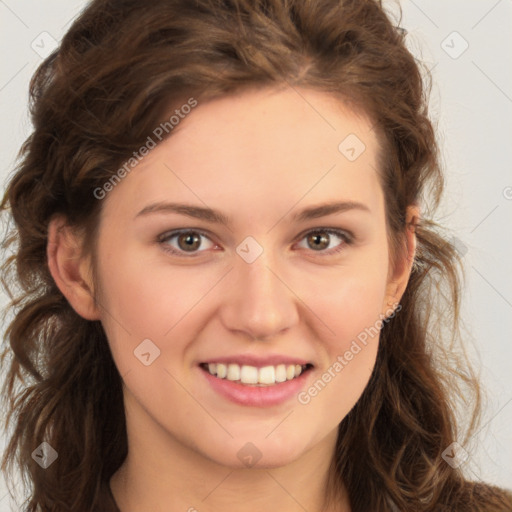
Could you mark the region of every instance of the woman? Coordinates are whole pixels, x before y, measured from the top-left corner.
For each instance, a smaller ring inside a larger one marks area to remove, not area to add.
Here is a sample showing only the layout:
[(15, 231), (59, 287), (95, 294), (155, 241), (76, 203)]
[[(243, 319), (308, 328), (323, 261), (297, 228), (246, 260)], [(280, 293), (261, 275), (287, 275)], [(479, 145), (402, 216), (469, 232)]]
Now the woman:
[[(457, 336), (459, 275), (455, 250), (424, 212), (439, 203), (443, 181), (420, 72), (397, 30), (376, 1), (186, 0), (93, 0), (65, 36), (59, 49), (44, 62), (31, 83), (34, 132), (23, 147), (23, 159), (6, 192), (2, 207), (10, 208), (15, 224), (4, 245), (19, 244), (3, 267), (16, 310), (8, 330), (4, 358), (13, 355), (4, 392), (16, 427), (3, 461), (4, 469), (14, 465), (25, 472), (33, 484), (26, 511), (248, 510), (371, 511), (512, 510), (512, 496), (507, 491), (467, 481), (463, 475), (464, 447), (477, 428), (479, 387), (471, 373), (455, 373), (443, 358), (443, 336), (434, 329), (447, 300)], [(465, 437), (457, 431), (452, 398), (466, 383), (477, 398)]]

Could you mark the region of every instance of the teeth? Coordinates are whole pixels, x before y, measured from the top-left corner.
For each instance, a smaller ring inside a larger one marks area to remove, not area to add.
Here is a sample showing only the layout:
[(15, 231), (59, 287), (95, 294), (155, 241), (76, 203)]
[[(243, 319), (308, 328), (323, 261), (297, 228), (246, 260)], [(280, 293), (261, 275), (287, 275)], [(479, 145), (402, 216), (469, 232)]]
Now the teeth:
[(217, 376), (220, 378), (225, 378), (227, 374), (227, 369), (226, 365), (222, 364), (217, 364)]
[(271, 385), (298, 377), (303, 372), (304, 368), (300, 364), (290, 365), (280, 364), (276, 366), (268, 366), (260, 368), (248, 365), (239, 365), (235, 363), (224, 364), (222, 363), (209, 363), (207, 366), (209, 373), (223, 379), (225, 378), (231, 381), (239, 381), (244, 384), (263, 385)]
[(274, 366), (267, 366), (259, 369), (259, 377), (258, 382), (262, 384), (275, 384), (276, 380), (275, 379), (275, 370)]
[(240, 378), (240, 369), (239, 365), (235, 364), (229, 364), (227, 368), (227, 379), (233, 381), (239, 380)]
[(257, 367), (243, 365), (240, 370), (240, 382), (248, 384), (257, 384), (258, 380), (259, 372)]
[(276, 365), (275, 376), (275, 381), (278, 382), (285, 382), (287, 379), (286, 365), (282, 364), (281, 364), (277, 366)]

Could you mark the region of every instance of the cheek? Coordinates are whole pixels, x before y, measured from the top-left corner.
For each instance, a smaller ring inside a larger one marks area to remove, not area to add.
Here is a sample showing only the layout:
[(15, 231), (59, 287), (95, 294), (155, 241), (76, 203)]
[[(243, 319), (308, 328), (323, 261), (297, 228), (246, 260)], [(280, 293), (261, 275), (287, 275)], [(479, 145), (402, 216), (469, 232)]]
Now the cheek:
[(372, 263), (353, 265), (325, 275), (321, 280), (311, 281), (309, 285), (311, 289), (315, 289), (315, 293), (310, 293), (308, 301), (311, 309), (317, 314), (319, 318), (329, 329), (325, 331), (324, 341), (328, 340), (332, 350), (338, 351), (345, 351), (353, 339), (359, 335), (370, 330), (373, 334), (376, 329), (370, 329), (378, 323), (386, 290), (386, 283), (387, 265), (376, 263), (379, 259), (375, 259)]
[(211, 269), (201, 269), (191, 266), (178, 268), (174, 271), (160, 261), (143, 260), (139, 258), (117, 253), (113, 258), (105, 249), (105, 257), (99, 260), (98, 278), (102, 284), (102, 292), (99, 297), (102, 313), (102, 322), (118, 365), (130, 368), (134, 363), (133, 352), (143, 340), (150, 339), (163, 351), (177, 351), (183, 348), (177, 340), (173, 339), (173, 344), (168, 343), (175, 332), (182, 330), (189, 316), (219, 279), (219, 276), (213, 274)]
[(315, 412), (312, 416), (321, 415), (327, 422), (336, 423), (345, 417), (360, 397), (368, 382), (374, 367), (378, 348), (380, 328), (382, 324), (381, 311), (386, 289), (387, 266), (379, 255), (375, 255), (365, 261), (361, 260), (358, 265), (347, 266), (331, 275), (316, 281), (316, 289), (323, 292), (309, 295), (310, 307), (318, 317), (329, 329), (322, 329), (321, 345), (326, 357), (312, 385), (298, 400), (303, 404), (310, 404)]
[(367, 385), (374, 367), (378, 349), (381, 320), (380, 314), (385, 288), (385, 281), (378, 272), (371, 271), (360, 274), (355, 272), (346, 275), (342, 283), (324, 288), (325, 292), (312, 303), (312, 308), (334, 334), (322, 329), (326, 334), (319, 340), (326, 356), (310, 387), (299, 395), (299, 402), (308, 408), (310, 421), (315, 422), (315, 418), (321, 417), (326, 425), (336, 425), (347, 415), (359, 399)]
[(155, 254), (137, 257), (137, 247), (128, 249), (124, 253), (116, 252), (115, 257), (106, 257), (101, 265), (101, 277), (104, 292), (103, 299), (120, 315), (132, 330), (145, 331), (144, 335), (150, 333), (160, 337), (208, 291), (208, 274), (194, 266), (173, 267), (165, 264), (165, 255)]

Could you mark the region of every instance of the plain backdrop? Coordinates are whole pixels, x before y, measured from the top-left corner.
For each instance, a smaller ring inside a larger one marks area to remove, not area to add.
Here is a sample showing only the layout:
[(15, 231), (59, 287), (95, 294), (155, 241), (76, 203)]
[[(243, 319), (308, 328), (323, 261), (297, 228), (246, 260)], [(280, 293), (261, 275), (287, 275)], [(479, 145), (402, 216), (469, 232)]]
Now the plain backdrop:
[[(431, 116), (437, 126), (447, 178), (447, 192), (438, 219), (452, 230), (466, 267), (467, 283), (464, 289), (463, 319), (473, 341), (469, 341), (488, 397), (484, 417), (475, 448), (470, 452), (465, 467), (470, 478), (512, 488), (512, 271), (512, 66), (512, 0), (402, 0), (403, 18), (400, 25), (407, 30), (407, 42), (416, 57), (430, 67), (434, 81), (431, 100)], [(47, 52), (58, 42), (86, 2), (80, 0), (0, 0), (0, 46), (2, 53), (0, 73), (0, 140), (1, 150), (0, 177), (3, 183), (13, 169), (18, 149), (30, 132), (31, 126), (27, 114), (28, 84), (31, 76)], [(0, 478), (0, 512), (19, 510), (10, 502), (5, 485)], [(396, 4), (385, 2), (389, 9), (396, 13)], [(0, 447), (6, 442), (0, 438)]]

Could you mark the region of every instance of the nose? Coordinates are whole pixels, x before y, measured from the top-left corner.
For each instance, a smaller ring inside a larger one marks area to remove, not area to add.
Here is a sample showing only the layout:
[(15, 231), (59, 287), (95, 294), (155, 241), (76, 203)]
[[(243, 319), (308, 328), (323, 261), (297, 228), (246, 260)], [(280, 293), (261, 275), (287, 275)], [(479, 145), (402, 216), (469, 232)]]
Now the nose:
[(280, 272), (274, 261), (272, 261), (264, 250), (262, 255), (252, 263), (248, 263), (239, 258), (230, 274), (225, 297), (220, 313), (222, 323), (228, 330), (242, 332), (253, 339), (270, 339), (297, 324), (299, 319), (298, 302), (300, 302), (290, 285), (283, 276), (286, 272)]

